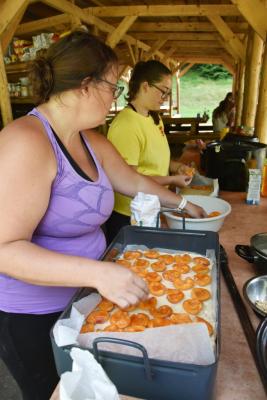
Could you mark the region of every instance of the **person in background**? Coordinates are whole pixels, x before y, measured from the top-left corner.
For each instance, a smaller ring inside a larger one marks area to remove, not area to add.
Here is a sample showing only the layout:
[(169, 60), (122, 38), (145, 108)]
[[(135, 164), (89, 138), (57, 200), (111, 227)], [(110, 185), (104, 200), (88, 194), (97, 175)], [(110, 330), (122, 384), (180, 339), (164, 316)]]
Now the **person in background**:
[(233, 96), (231, 92), (228, 92), (224, 100), (220, 102), (219, 106), (213, 111), (212, 117), (213, 129), (215, 133), (219, 133), (223, 131), (225, 127), (231, 129), (234, 125), (235, 119), (235, 104)]
[[(144, 175), (152, 177), (150, 178), (164, 187), (169, 185), (183, 187), (189, 184), (192, 178), (191, 170), (181, 163), (170, 160), (170, 151), (167, 139), (164, 130), (164, 126), (159, 114), (160, 107), (168, 98), (171, 92), (171, 71), (163, 64), (156, 60), (145, 61), (138, 62), (133, 69), (129, 83), (128, 104), (114, 119), (111, 124), (108, 133), (108, 138), (117, 149), (126, 162), (135, 170)], [(122, 226), (130, 224), (130, 207), (131, 197), (115, 192), (115, 207), (110, 219), (106, 222), (107, 240), (110, 243)]]
[[(122, 90), (117, 86), (118, 72), (118, 60), (113, 50), (88, 32), (76, 31), (61, 39), (50, 47), (45, 58), (35, 59), (32, 68), (32, 83), (38, 106), (27, 115), (12, 122), (3, 129), (0, 136), (0, 203), (1, 215), (0, 240), (0, 355), (20, 387), (24, 400), (48, 400), (58, 380), (53, 358), (49, 334), (51, 328), (74, 294), (78, 287), (94, 287), (100, 294), (121, 307), (126, 307), (148, 297), (148, 290), (145, 281), (128, 269), (111, 262), (101, 262), (100, 258), (107, 246), (101, 226), (110, 216), (114, 202), (113, 189), (128, 196), (134, 196), (139, 191), (158, 195), (162, 204), (168, 207), (179, 207), (182, 198), (140, 174), (126, 164), (112, 145), (105, 137), (87, 129), (95, 127), (103, 123), (113, 101)], [(193, 216), (205, 216), (204, 210), (188, 202), (187, 209)]]

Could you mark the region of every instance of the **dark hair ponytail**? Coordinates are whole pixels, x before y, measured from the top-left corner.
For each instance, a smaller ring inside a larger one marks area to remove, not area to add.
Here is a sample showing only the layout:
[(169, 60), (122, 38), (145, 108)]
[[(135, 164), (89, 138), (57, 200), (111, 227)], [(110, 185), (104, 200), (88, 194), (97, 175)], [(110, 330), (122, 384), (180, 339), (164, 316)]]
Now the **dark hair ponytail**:
[[(155, 84), (161, 80), (163, 76), (167, 75), (171, 75), (171, 71), (162, 63), (156, 60), (149, 60), (147, 61), (141, 61), (136, 64), (133, 69), (129, 83), (129, 89), (128, 94), (126, 98), (129, 103), (134, 100), (139, 91), (140, 87), (143, 82), (148, 82), (149, 85)], [(156, 125), (158, 125), (160, 120), (159, 115), (156, 111), (150, 111), (150, 115), (151, 115)]]
[(76, 30), (50, 46), (45, 55), (36, 58), (32, 63), (30, 77), (33, 88), (33, 93), (37, 104), (43, 103), (49, 100), (50, 96), (69, 90), (79, 88), (86, 77), (92, 80), (102, 78), (112, 65), (118, 62), (117, 57), (112, 49), (97, 37), (83, 30)]

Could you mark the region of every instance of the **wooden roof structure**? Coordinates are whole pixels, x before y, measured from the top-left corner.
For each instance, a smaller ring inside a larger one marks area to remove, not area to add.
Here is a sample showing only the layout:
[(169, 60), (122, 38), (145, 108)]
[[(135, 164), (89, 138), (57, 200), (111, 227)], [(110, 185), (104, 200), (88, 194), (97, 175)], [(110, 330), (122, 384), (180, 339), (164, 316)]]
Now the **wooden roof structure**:
[(90, 30), (104, 39), (118, 54), (123, 70), (140, 60), (152, 58), (159, 59), (181, 76), (185, 73), (196, 63), (214, 63), (223, 65), (234, 75), (234, 90), (238, 96), (237, 122), (250, 126), (256, 125), (256, 129), (261, 139), (267, 143), (267, 63), (266, 58), (267, 0), (127, 0), (11, 0), (0, 0), (0, 89), (1, 93), (0, 102), (3, 118), (5, 123), (12, 119), (12, 115), (6, 87), (7, 83), (3, 61), (3, 56), (13, 36), (25, 38), (43, 32), (61, 32), (83, 24)]

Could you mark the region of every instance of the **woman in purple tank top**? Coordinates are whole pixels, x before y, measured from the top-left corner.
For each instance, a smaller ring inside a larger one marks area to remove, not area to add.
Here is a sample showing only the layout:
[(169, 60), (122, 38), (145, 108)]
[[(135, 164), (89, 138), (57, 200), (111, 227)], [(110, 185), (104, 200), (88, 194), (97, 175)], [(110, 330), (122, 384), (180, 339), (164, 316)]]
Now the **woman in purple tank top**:
[(99, 261), (106, 245), (101, 226), (108, 218), (113, 208), (113, 190), (132, 197), (139, 191), (158, 195), (162, 203), (169, 207), (177, 207), (181, 201), (181, 197), (170, 192), (147, 177), (140, 175), (125, 163), (112, 145), (105, 137), (89, 130), (104, 122), (113, 100), (118, 97), (121, 89), (117, 86), (118, 70), (117, 58), (112, 49), (90, 34), (77, 31), (63, 38), (49, 48), (46, 57), (35, 60), (32, 70), (33, 89), (37, 100), (37, 107), (28, 115), (16, 120), (3, 129), (0, 136), (0, 208), (2, 212), (0, 230), (0, 355), (21, 388), (24, 400), (48, 400), (58, 380), (54, 364), (49, 338), (49, 330), (78, 287), (95, 287), (102, 295), (122, 307), (136, 303), (147, 296), (148, 290), (145, 282), (133, 272), (114, 263)]

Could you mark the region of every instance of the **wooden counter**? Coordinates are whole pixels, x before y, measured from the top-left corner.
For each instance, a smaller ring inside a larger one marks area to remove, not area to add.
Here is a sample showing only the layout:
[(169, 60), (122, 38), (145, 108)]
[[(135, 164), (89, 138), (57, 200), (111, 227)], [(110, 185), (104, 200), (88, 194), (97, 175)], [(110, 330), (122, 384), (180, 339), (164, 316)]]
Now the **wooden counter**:
[[(253, 359), (229, 293), (222, 276), (221, 283), (221, 352), (219, 360), (218, 369), (216, 393), (216, 400), (265, 400), (266, 396)], [(220, 196), (232, 205), (232, 213), (227, 217), (223, 226), (219, 234), (220, 238), (220, 242), (226, 250), (228, 256), (230, 269), (241, 294), (243, 285), (248, 279), (255, 275), (255, 271), (253, 266), (235, 254), (234, 250), (235, 244), (249, 244), (251, 235), (261, 232), (267, 232), (267, 198), (262, 198), (260, 206), (253, 206), (245, 204), (245, 194), (239, 193), (221, 192)], [(252, 323), (256, 329), (260, 321), (253, 312), (247, 306)], [(58, 388), (50, 400), (58, 400)], [(121, 396), (121, 400), (129, 400), (134, 398), (126, 396)]]

